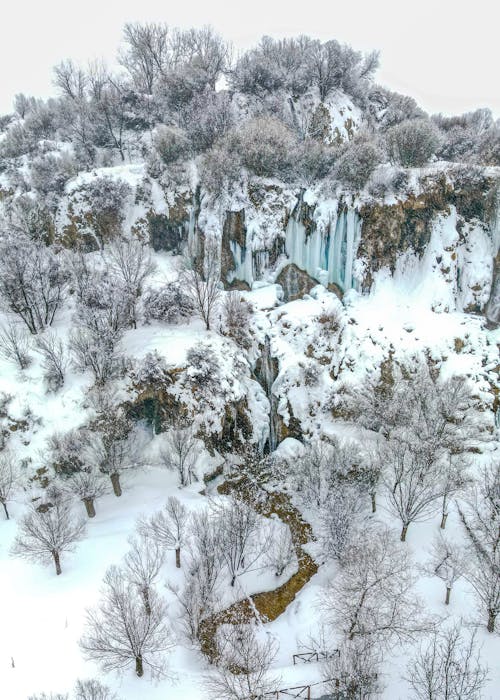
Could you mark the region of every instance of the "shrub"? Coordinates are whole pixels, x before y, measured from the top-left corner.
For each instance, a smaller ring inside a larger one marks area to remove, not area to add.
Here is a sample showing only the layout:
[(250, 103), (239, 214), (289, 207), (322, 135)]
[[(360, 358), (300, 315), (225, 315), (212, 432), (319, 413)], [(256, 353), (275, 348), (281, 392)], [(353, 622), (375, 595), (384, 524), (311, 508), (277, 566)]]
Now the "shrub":
[(392, 162), (407, 167), (421, 167), (426, 164), (439, 145), (440, 140), (438, 130), (429, 119), (410, 119), (390, 128), (386, 133), (386, 143), (389, 156)]
[(380, 163), (382, 158), (380, 150), (374, 141), (366, 136), (360, 136), (355, 139), (344, 146), (342, 154), (337, 161), (334, 171), (335, 177), (343, 184), (360, 190), (366, 183), (376, 166)]
[(247, 169), (256, 175), (266, 177), (286, 177), (293, 165), (293, 158), (296, 141), (291, 131), (280, 121), (271, 117), (260, 117), (243, 124), (234, 137), (234, 145), (240, 156), (243, 164)]
[(153, 137), (153, 143), (155, 148), (163, 163), (167, 165), (186, 157), (189, 153), (190, 147), (189, 139), (183, 130), (175, 127), (160, 125), (155, 130)]
[(242, 168), (242, 162), (238, 153), (230, 151), (225, 140), (218, 143), (203, 156), (200, 163), (200, 180), (202, 185), (207, 191), (218, 197), (224, 190), (233, 188), (240, 180)]
[(194, 312), (194, 308), (191, 300), (188, 294), (182, 289), (181, 285), (175, 282), (170, 282), (158, 289), (149, 289), (144, 293), (143, 302), (144, 317), (146, 322), (157, 321), (163, 321), (173, 324), (178, 324), (190, 318)]

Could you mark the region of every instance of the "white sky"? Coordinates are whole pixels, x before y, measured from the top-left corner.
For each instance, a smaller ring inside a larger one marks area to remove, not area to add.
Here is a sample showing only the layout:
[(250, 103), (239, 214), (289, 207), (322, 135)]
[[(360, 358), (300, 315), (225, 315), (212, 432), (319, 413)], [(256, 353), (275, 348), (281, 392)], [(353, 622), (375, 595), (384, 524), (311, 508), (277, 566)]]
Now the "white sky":
[(500, 0), (367, 0), (225, 0), (166, 0), (6, 0), (0, 19), (0, 113), (10, 111), (14, 94), (18, 92), (46, 97), (52, 93), (51, 68), (63, 58), (72, 58), (80, 63), (100, 56), (112, 62), (121, 37), (122, 26), (127, 20), (164, 21), (173, 26), (188, 27), (209, 24), (234, 43), (236, 49), (246, 48), (256, 43), (263, 34), (279, 37), (307, 34), (324, 40), (334, 38), (362, 50), (378, 49), (381, 53), (381, 68), (377, 75), (378, 82), (416, 98), (423, 108), (431, 112), (457, 113), (487, 106), (500, 118), (500, 93), (498, 81)]

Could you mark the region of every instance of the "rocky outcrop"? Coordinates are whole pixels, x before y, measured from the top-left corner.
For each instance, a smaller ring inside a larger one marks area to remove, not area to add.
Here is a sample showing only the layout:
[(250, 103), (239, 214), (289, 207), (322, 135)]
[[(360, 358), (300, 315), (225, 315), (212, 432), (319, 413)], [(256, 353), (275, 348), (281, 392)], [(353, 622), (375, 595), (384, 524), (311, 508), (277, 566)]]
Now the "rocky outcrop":
[(309, 293), (312, 288), (317, 285), (317, 281), (313, 280), (308, 274), (300, 269), (293, 263), (283, 267), (275, 281), (283, 288), (283, 301), (287, 302), (302, 298), (305, 294)]

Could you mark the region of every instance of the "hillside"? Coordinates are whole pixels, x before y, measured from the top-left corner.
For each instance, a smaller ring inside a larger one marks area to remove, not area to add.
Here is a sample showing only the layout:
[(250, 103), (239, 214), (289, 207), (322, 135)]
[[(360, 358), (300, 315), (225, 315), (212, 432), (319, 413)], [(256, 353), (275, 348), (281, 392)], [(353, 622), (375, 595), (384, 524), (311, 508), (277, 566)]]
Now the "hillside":
[[(452, 118), (425, 114), (412, 98), (390, 92), (374, 83), (378, 59), (333, 41), (263, 39), (260, 45), (231, 61), (228, 44), (211, 29), (180, 31), (161, 25), (126, 24), (117, 73), (98, 63), (84, 69), (64, 60), (55, 70), (56, 96), (46, 101), (18, 95), (13, 113), (0, 118), (0, 498), (6, 514), (0, 525), (2, 628), (0, 635), (0, 687), (6, 700), (134, 700), (138, 698), (262, 698), (291, 687), (314, 698), (442, 698), (422, 689), (417, 673), (432, 666), (436, 688), (443, 686), (438, 654), (450, 653), (456, 678), (474, 687), (450, 691), (450, 698), (497, 698), (499, 691), (500, 357), (500, 126), (485, 109)], [(77, 679), (96, 678), (104, 687), (73, 689)], [(297, 653), (320, 654), (313, 663), (293, 664)], [(32, 532), (53, 528), (44, 539)]]

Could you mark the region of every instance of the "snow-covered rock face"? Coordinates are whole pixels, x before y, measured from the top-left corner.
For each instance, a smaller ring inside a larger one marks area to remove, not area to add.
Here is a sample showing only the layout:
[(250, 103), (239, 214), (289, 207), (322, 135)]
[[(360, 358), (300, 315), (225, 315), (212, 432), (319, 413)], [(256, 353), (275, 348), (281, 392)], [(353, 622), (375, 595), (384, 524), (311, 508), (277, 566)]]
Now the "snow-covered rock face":
[[(250, 288), (256, 282), (277, 281), (284, 286), (284, 300), (296, 298), (298, 288), (307, 291), (317, 282), (344, 293), (352, 289), (365, 293), (369, 293), (380, 274), (393, 276), (396, 286), (403, 284), (425, 296), (434, 310), (456, 310), (479, 313), (484, 311), (492, 292), (494, 261), (498, 246), (498, 219), (485, 203), (495, 184), (489, 179), (459, 187), (441, 177), (433, 177), (420, 193), (387, 202), (350, 197), (328, 198), (313, 190), (301, 190), (298, 194), (272, 183), (261, 183), (261, 199), (252, 198), (252, 190), (238, 198), (238, 210), (231, 203), (222, 216), (221, 256), (223, 279), (233, 286), (242, 283)], [(217, 228), (205, 205), (205, 218), (211, 235), (217, 235)], [(300, 270), (312, 280), (309, 285), (295, 279)], [(494, 298), (489, 307), (495, 307)]]

